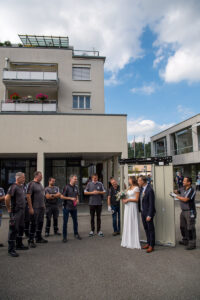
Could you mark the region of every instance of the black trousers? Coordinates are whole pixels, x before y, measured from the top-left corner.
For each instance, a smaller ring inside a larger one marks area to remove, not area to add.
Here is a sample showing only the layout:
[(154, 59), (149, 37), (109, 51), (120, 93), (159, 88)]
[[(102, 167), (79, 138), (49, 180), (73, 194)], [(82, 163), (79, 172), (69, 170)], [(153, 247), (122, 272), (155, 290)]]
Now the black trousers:
[(101, 229), (101, 219), (102, 205), (90, 205), (90, 209), (91, 223), (91, 230), (94, 231), (95, 231), (95, 214), (96, 212), (97, 220), (97, 231), (98, 233)]
[(41, 207), (42, 208), (34, 208), (34, 214), (32, 215), (30, 215), (30, 230), (29, 241), (34, 241), (34, 238), (38, 239), (39, 241), (42, 237), (42, 231), (43, 227), (44, 219), (45, 208)]
[(182, 211), (180, 217), (180, 228), (182, 236), (183, 241), (190, 246), (196, 246), (196, 227), (195, 229), (196, 218), (191, 218), (190, 213), (190, 211)]
[(156, 246), (155, 245), (155, 230), (154, 226), (153, 217), (148, 223), (146, 220), (147, 216), (142, 214), (141, 214), (143, 225), (146, 235), (147, 240), (147, 244), (151, 246), (152, 247)]
[(28, 204), (26, 204), (25, 211), (24, 226), (24, 232), (26, 237), (29, 237), (30, 225), (30, 218)]
[(16, 246), (21, 246), (22, 244), (22, 240), (24, 229), (24, 213), (25, 215), (24, 209), (19, 209), (18, 211), (14, 213), (10, 213), (9, 227), (8, 240), (8, 251), (10, 251), (15, 250)]
[(50, 232), (51, 224), (51, 219), (53, 215), (53, 221), (54, 233), (57, 233), (58, 231), (58, 223), (59, 209), (57, 205), (50, 205), (46, 207), (46, 225), (45, 232), (48, 233)]

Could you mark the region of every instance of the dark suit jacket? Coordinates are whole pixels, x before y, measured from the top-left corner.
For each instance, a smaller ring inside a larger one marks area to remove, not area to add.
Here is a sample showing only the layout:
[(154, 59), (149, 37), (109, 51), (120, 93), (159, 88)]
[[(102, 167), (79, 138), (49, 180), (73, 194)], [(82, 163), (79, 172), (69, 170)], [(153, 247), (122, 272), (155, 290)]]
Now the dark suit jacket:
[(147, 188), (146, 186), (145, 194), (142, 201), (142, 210), (141, 209), (141, 203), (139, 200), (139, 209), (140, 213), (142, 211), (143, 215), (146, 216), (154, 217), (155, 213), (156, 213), (155, 206), (155, 195), (153, 190), (151, 186), (151, 185), (148, 184)]

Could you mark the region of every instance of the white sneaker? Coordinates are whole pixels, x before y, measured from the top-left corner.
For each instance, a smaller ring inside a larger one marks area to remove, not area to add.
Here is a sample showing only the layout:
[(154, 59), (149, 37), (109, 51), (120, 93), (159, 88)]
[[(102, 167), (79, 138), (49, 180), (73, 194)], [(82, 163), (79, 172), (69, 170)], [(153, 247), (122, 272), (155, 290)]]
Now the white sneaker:
[(95, 232), (91, 231), (90, 230), (89, 237), (93, 237), (94, 235), (94, 233)]
[(104, 237), (104, 235), (102, 231), (99, 231), (98, 234), (98, 236), (103, 237)]

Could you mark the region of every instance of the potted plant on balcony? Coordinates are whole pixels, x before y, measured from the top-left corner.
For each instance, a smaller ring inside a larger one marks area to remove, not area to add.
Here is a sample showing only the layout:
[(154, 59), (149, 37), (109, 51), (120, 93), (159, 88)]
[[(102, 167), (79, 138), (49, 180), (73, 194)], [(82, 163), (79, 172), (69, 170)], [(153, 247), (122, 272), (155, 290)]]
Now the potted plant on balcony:
[(14, 93), (10, 95), (10, 99), (14, 102), (18, 102), (18, 101), (20, 98), (19, 94), (15, 93)]
[(36, 99), (42, 101), (40, 102), (45, 102), (48, 98), (48, 96), (42, 93), (40, 93), (36, 95)]

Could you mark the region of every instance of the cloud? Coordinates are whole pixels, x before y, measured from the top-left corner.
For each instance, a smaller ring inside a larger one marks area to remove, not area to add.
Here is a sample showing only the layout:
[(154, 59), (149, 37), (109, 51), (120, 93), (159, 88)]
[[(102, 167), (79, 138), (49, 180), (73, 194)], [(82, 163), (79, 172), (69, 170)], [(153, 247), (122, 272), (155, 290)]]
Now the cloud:
[(174, 125), (174, 123), (166, 124), (157, 124), (155, 121), (148, 119), (139, 118), (134, 120), (132, 119), (127, 121), (128, 139), (130, 141), (132, 141), (135, 135), (135, 137), (137, 142), (142, 142), (144, 139), (144, 135), (145, 137), (145, 141), (148, 142), (150, 141), (150, 137), (157, 133), (162, 131)]
[(191, 108), (180, 105), (178, 105), (177, 108), (177, 110), (179, 114), (181, 119), (184, 120), (189, 118), (194, 115), (196, 114), (192, 111), (192, 110)]
[(131, 91), (132, 93), (137, 94), (151, 95), (152, 94), (155, 92), (155, 85), (156, 84), (152, 83), (148, 85), (143, 85), (142, 87), (132, 88)]
[[(50, 0), (52, 1), (26, 0), (0, 0), (0, 26), (1, 30), (0, 37), (0, 41), (9, 40), (19, 43), (17, 34), (22, 33), (52, 35), (69, 35), (70, 43), (77, 49), (99, 49), (101, 54), (107, 56), (105, 67), (106, 71), (110, 71), (116, 74), (128, 64), (144, 56), (145, 52), (141, 44), (141, 37), (147, 25), (152, 31), (156, 37), (153, 45), (155, 49), (155, 57), (153, 65), (162, 70), (160, 73), (163, 79), (167, 82), (178, 82), (182, 80), (193, 81), (200, 81), (200, 42), (199, 38), (200, 34), (200, 0), (170, 0), (166, 1), (156, 0), (142, 0), (138, 1), (128, 0), (83, 0)], [(111, 76), (110, 80), (105, 84), (116, 84), (117, 79)]]

